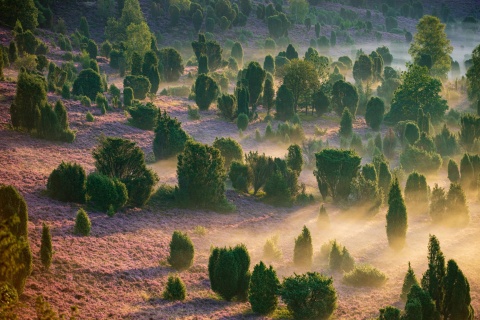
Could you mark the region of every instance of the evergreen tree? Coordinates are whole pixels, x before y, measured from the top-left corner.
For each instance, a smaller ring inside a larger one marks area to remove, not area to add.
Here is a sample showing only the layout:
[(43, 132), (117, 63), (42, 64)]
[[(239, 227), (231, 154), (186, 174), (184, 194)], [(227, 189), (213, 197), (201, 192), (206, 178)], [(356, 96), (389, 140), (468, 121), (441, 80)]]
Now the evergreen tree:
[(432, 220), (435, 223), (443, 222), (447, 218), (446, 214), (447, 200), (445, 189), (438, 186), (436, 183), (431, 194), (431, 198), (430, 209), (429, 209)]
[(207, 74), (209, 73), (208, 64), (208, 60), (207, 56), (202, 54), (198, 59), (198, 74)]
[(368, 102), (366, 108), (365, 118), (366, 122), (374, 131), (378, 131), (383, 120), (383, 116), (385, 111), (385, 106), (383, 100), (377, 97), (372, 97)]
[(294, 254), (293, 261), (296, 266), (306, 267), (310, 267), (312, 263), (313, 255), (313, 250), (312, 241), (311, 237), (310, 232), (306, 226), (304, 226), (301, 234), (295, 240)]
[(405, 200), (407, 204), (413, 204), (418, 205), (423, 207), (428, 205), (428, 187), (425, 176), (415, 171), (411, 172), (407, 179), (406, 185), (404, 193), (405, 193)]
[(184, 283), (181, 279), (180, 277), (171, 275), (168, 278), (166, 287), (163, 293), (163, 298), (167, 300), (178, 300), (183, 301), (186, 297), (186, 288)]
[(235, 42), (231, 50), (231, 56), (236, 59), (237, 62), (240, 67), (244, 66), (243, 65), (243, 50), (242, 46), (239, 42)]
[(190, 139), (188, 135), (181, 127), (181, 123), (176, 118), (172, 118), (165, 112), (160, 112), (155, 129), (155, 137), (153, 143), (153, 149), (156, 160), (165, 159), (174, 156), (183, 151), (186, 141)]
[(348, 137), (352, 135), (353, 131), (353, 117), (348, 108), (345, 108), (342, 114), (341, 120), (340, 123), (340, 128), (339, 132), (340, 136), (344, 137)]
[(266, 72), (262, 68), (258, 62), (253, 62), (253, 61), (248, 64), (246, 75), (246, 79), (248, 83), (249, 94), (250, 102), (249, 100), (250, 105), (255, 106), (257, 102), (259, 97), (263, 90), (263, 84), (266, 76)]
[(303, 164), (303, 160), (302, 151), (299, 145), (295, 144), (288, 146), (287, 163), (288, 167), (298, 175), (296, 176), (300, 175), (300, 173), (302, 169)]
[(445, 292), (442, 286), (446, 272), (445, 267), (445, 259), (443, 253), (440, 248), (440, 243), (435, 235), (430, 235), (428, 247), (428, 270), (424, 273), (421, 281), (421, 285), (424, 290), (428, 292), (430, 296), (435, 302), (437, 310), (443, 311), (443, 299)]
[(321, 208), (320, 208), (317, 220), (317, 224), (319, 227), (320, 228), (324, 229), (328, 227), (330, 223), (329, 217), (326, 209), (323, 204), (322, 204)]
[(255, 266), (252, 273), (249, 291), (249, 301), (252, 307), (252, 309), (255, 313), (264, 314), (268, 314), (272, 312), (276, 309), (278, 303), (277, 290), (280, 284), (275, 271), (271, 265), (268, 269), (261, 260), (260, 263)]
[(77, 214), (74, 227), (74, 233), (78, 235), (87, 236), (90, 234), (91, 228), (91, 222), (89, 217), (85, 210), (81, 208), (77, 213)]
[(273, 85), (273, 81), (267, 78), (265, 81), (264, 85), (263, 94), (263, 103), (265, 108), (266, 106), (267, 110), (267, 115), (270, 115), (270, 111), (274, 105), (274, 101), (275, 93)]
[(446, 204), (446, 209), (450, 214), (449, 218), (451, 219), (453, 223), (463, 226), (467, 224), (469, 220), (469, 211), (468, 207), (466, 203), (466, 197), (464, 192), (460, 184), (456, 183), (451, 183), (449, 190), (447, 194)]
[(469, 189), (473, 183), (474, 185), (474, 170), (470, 156), (466, 153), (465, 153), (460, 162), (460, 169), (461, 183), (465, 188)]
[(267, 55), (264, 60), (264, 62), (263, 67), (265, 71), (271, 73), (273, 76), (275, 73), (275, 61), (272, 55)]
[(407, 213), (405, 204), (400, 190), (399, 183), (397, 178), (395, 178), (390, 188), (388, 199), (388, 203), (389, 207), (386, 217), (387, 224), (386, 225), (387, 236), (390, 247), (396, 250), (399, 250), (403, 248), (405, 244), (406, 233), (407, 229)]
[(420, 319), (427, 319), (436, 320), (440, 319), (439, 314), (436, 308), (435, 303), (427, 291), (422, 289), (419, 285), (414, 284), (411, 288), (408, 294), (405, 309), (405, 313), (404, 318), (409, 320)]
[(452, 159), (450, 159), (448, 163), (448, 180), (449, 178), (450, 182), (455, 183), (459, 182), (460, 178), (460, 174), (458, 166), (456, 162)]
[(194, 247), (192, 242), (186, 233), (183, 233), (179, 231), (174, 231), (170, 244), (170, 254), (168, 258), (168, 261), (173, 268), (177, 270), (184, 270), (189, 268), (193, 264), (194, 254)]
[(80, 25), (79, 30), (80, 34), (87, 38), (90, 38), (89, 25), (87, 20), (86, 17), (82, 16), (80, 20)]
[(412, 145), (418, 140), (420, 136), (420, 132), (418, 127), (417, 124), (416, 124), (412, 122), (408, 122), (405, 127), (405, 129), (404, 134), (405, 138), (410, 145)]
[(39, 12), (35, 4), (34, 0), (21, 0), (17, 1), (4, 1), (0, 2), (0, 20), (9, 27), (12, 28), (15, 26), (17, 21), (19, 21), (25, 30), (34, 30), (38, 25), (38, 18)]
[(215, 80), (208, 76), (209, 75), (201, 74), (197, 78), (195, 84), (195, 101), (200, 110), (208, 110), (208, 109), (212, 102), (216, 99), (219, 92), (219, 88)]
[(295, 115), (294, 106), (294, 98), (292, 92), (286, 85), (282, 84), (277, 91), (275, 104), (276, 106), (276, 116), (279, 120), (283, 120), (283, 121), (291, 119)]
[(382, 161), (379, 165), (378, 183), (379, 187), (383, 192), (384, 196), (387, 197), (389, 192), (392, 178), (392, 175), (386, 162)]
[(400, 296), (403, 301), (406, 301), (408, 293), (410, 292), (412, 286), (415, 285), (419, 286), (419, 283), (411, 266), (409, 261), (408, 265), (408, 269), (406, 274), (404, 278), (402, 289), (402, 293)]
[(11, 41), (9, 45), (8, 57), (9, 59), (10, 64), (12, 64), (17, 60), (18, 56), (18, 52), (16, 43), (13, 41)]
[(474, 311), (471, 302), (469, 282), (454, 260), (449, 260), (447, 264), (447, 271), (443, 283), (443, 290), (445, 294), (443, 300), (443, 315), (445, 319), (460, 320), (469, 320), (474, 319)]
[(244, 85), (239, 85), (235, 90), (236, 97), (237, 103), (237, 113), (240, 114), (244, 114), (248, 116), (250, 114), (249, 109), (249, 100), (250, 100), (248, 87)]
[(52, 241), (49, 227), (47, 224), (43, 223), (42, 230), (42, 234), (40, 250), (40, 256), (43, 267), (48, 270), (51, 264), (52, 260), (53, 251), (52, 246)]
[(341, 249), (336, 240), (335, 240), (332, 245), (331, 250), (329, 254), (329, 268), (333, 271), (338, 271), (341, 269), (342, 259), (342, 254)]

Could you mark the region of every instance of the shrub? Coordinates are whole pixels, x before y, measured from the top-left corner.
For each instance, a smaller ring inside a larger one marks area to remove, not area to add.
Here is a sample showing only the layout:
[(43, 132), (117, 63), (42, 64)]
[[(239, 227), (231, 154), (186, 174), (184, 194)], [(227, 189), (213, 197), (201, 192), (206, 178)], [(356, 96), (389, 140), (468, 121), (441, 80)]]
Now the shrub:
[(460, 176), (459, 169), (457, 164), (454, 160), (450, 159), (448, 163), (448, 180), (449, 178), (450, 182), (455, 183), (460, 181)]
[(411, 269), (410, 261), (408, 264), (408, 269), (406, 274), (405, 275), (402, 288), (402, 292), (400, 296), (403, 301), (407, 301), (407, 296), (410, 291), (412, 286), (415, 285), (419, 285), (418, 281), (412, 268)]
[(146, 98), (148, 92), (150, 92), (151, 86), (151, 84), (148, 78), (144, 76), (138, 76), (130, 75), (124, 78), (124, 88), (128, 87), (132, 88), (134, 95), (136, 99), (142, 100)]
[(85, 201), (86, 189), (86, 174), (81, 165), (74, 163), (62, 162), (57, 168), (53, 170), (48, 179), (47, 186), (47, 190), (52, 197), (58, 200), (62, 201), (83, 203)]
[(388, 199), (388, 211), (386, 217), (387, 222), (386, 227), (387, 236), (389, 244), (393, 249), (398, 250), (402, 249), (405, 243), (406, 234), (407, 228), (407, 213), (405, 204), (402, 196), (397, 178), (396, 177), (390, 188)]
[(366, 109), (365, 118), (365, 119), (367, 123), (374, 131), (378, 131), (383, 120), (383, 116), (385, 111), (384, 101), (377, 97), (373, 97), (368, 101)]
[(87, 45), (87, 51), (89, 55), (90, 59), (96, 59), (98, 54), (98, 49), (97, 45), (94, 40), (90, 39), (89, 38)]
[(251, 182), (251, 176), (248, 165), (245, 165), (238, 161), (233, 160), (231, 163), (229, 171), (229, 177), (232, 183), (233, 188), (238, 191), (244, 192), (248, 192), (248, 189)]
[(343, 275), (343, 282), (349, 285), (360, 287), (378, 287), (383, 285), (387, 280), (385, 274), (380, 271), (372, 266), (368, 265), (363, 265), (361, 266), (357, 266), (351, 271)]
[(89, 217), (87, 213), (83, 209), (79, 209), (79, 210), (76, 217), (74, 229), (74, 233), (78, 235), (87, 236), (90, 234), (91, 228), (91, 222)]
[(277, 293), (277, 289), (280, 285), (280, 284), (275, 271), (271, 265), (268, 269), (261, 260), (260, 263), (255, 266), (250, 280), (249, 299), (253, 312), (261, 314), (268, 314), (272, 312), (276, 309), (278, 302)]
[(26, 279), (30, 274), (32, 270), (32, 256), (28, 239), (28, 210), (25, 201), (15, 188), (11, 186), (0, 185), (0, 220), (0, 232), (2, 235), (0, 242), (0, 261), (2, 261), (2, 268), (0, 268), (0, 282), (6, 282), (13, 286), (18, 294), (21, 295), (24, 288)]
[(84, 95), (88, 97), (92, 100), (96, 98), (97, 93), (103, 92), (103, 86), (101, 78), (99, 74), (95, 71), (91, 69), (83, 69), (79, 74), (73, 84), (72, 93), (74, 95)]
[(44, 223), (43, 222), (42, 229), (42, 234), (40, 250), (40, 256), (43, 267), (48, 270), (51, 264), (52, 260), (53, 251), (52, 246), (52, 242), (50, 232), (50, 228)]
[(6, 318), (4, 319), (16, 319), (16, 317), (9, 318), (7, 313), (9, 309), (10, 308), (11, 308), (15, 305), (18, 300), (18, 296), (17, 292), (13, 286), (10, 283), (3, 281), (1, 282), (0, 283), (0, 315), (4, 317)]
[(194, 254), (194, 247), (192, 242), (186, 233), (183, 233), (179, 231), (174, 231), (170, 244), (170, 256), (168, 257), (168, 261), (173, 268), (177, 270), (184, 270), (189, 268), (193, 264)]
[(216, 148), (191, 141), (187, 141), (183, 153), (178, 156), (177, 172), (178, 182), (178, 188), (176, 191), (176, 197), (183, 205), (192, 207), (205, 208), (223, 209), (227, 202), (225, 195), (225, 183), (226, 175), (224, 167), (224, 160), (221, 156), (220, 151)]
[(280, 120), (287, 120), (291, 119), (294, 115), (294, 97), (292, 92), (287, 86), (282, 84), (277, 91), (275, 104), (276, 108), (276, 117)]
[(123, 96), (124, 94), (124, 103), (125, 107), (128, 107), (132, 105), (132, 101), (134, 100), (134, 93), (132, 88), (128, 87), (124, 87)]
[(316, 272), (310, 272), (300, 275), (295, 275), (284, 279), (283, 284), (280, 290), (280, 294), (288, 309), (293, 315), (294, 319), (327, 319), (332, 315), (336, 308), (337, 297), (332, 278), (328, 278)]
[(220, 138), (216, 137), (212, 147), (219, 149), (221, 154), (225, 160), (225, 167), (230, 168), (231, 163), (236, 160), (241, 163), (243, 159), (243, 151), (241, 145), (236, 141), (231, 138)]
[(208, 266), (208, 271), (212, 290), (217, 293), (223, 298), (228, 301), (235, 297), (239, 298), (241, 300), (246, 300), (249, 287), (250, 275), (249, 271), (250, 259), (248, 251), (244, 245), (238, 245), (232, 249), (233, 248), (214, 248), (210, 256)]
[(217, 103), (217, 107), (220, 111), (223, 117), (229, 120), (231, 120), (235, 117), (237, 110), (236, 101), (236, 97), (233, 95), (227, 94), (223, 94), (218, 98)]
[(408, 122), (405, 127), (404, 134), (405, 138), (410, 145), (412, 145), (418, 140), (420, 136), (420, 132), (418, 127), (416, 123), (410, 122)]
[(405, 200), (408, 204), (412, 204), (422, 206), (420, 207), (428, 206), (428, 195), (429, 191), (425, 176), (414, 171), (410, 173), (407, 179), (406, 185), (404, 193), (405, 193)]
[(132, 117), (130, 121), (133, 125), (141, 129), (148, 130), (153, 130), (160, 112), (158, 108), (152, 103), (143, 104), (136, 102), (132, 107), (128, 109), (130, 116)]
[(112, 204), (115, 211), (123, 207), (127, 203), (128, 197), (128, 192), (125, 184), (118, 180), (109, 178), (108, 176), (97, 173), (92, 173), (87, 178), (86, 188), (89, 200), (91, 202), (100, 210), (106, 212)]
[(168, 278), (166, 287), (163, 293), (163, 298), (167, 300), (178, 300), (183, 301), (186, 297), (186, 289), (185, 285), (181, 279), (180, 277), (171, 275)]
[(293, 261), (296, 266), (309, 267), (311, 266), (313, 257), (313, 249), (311, 236), (309, 230), (304, 226), (301, 234), (295, 240), (294, 254)]
[(238, 129), (243, 131), (247, 129), (249, 123), (249, 119), (247, 115), (243, 113), (242, 113), (238, 115), (237, 122), (237, 127)]
[(189, 139), (189, 137), (185, 131), (181, 127), (181, 123), (176, 118), (172, 118), (165, 112), (160, 112), (155, 129), (155, 137), (153, 143), (153, 149), (155, 157), (157, 160), (169, 158), (183, 151), (185, 144)]
[(216, 98), (219, 92), (218, 86), (214, 79), (204, 74), (200, 74), (197, 78), (195, 84), (195, 101), (200, 110), (208, 110), (210, 105)]
[(340, 123), (340, 128), (339, 132), (340, 136), (344, 137), (348, 137), (352, 135), (353, 131), (353, 117), (349, 110), (345, 108), (342, 114), (341, 120)]
[(282, 252), (280, 248), (278, 248), (278, 237), (276, 236), (269, 239), (267, 239), (265, 245), (264, 243), (263, 252), (263, 258), (267, 260), (267, 261), (271, 261), (278, 260), (282, 258)]
[(415, 170), (421, 173), (429, 173), (437, 171), (441, 167), (442, 163), (442, 159), (439, 154), (425, 151), (416, 147), (407, 146), (407, 147), (401, 155), (400, 153), (400, 163), (405, 171), (408, 172)]
[(387, 306), (387, 307), (380, 309), (380, 315), (378, 319), (379, 320), (399, 320), (401, 319), (400, 314), (400, 310), (396, 308), (391, 306)]

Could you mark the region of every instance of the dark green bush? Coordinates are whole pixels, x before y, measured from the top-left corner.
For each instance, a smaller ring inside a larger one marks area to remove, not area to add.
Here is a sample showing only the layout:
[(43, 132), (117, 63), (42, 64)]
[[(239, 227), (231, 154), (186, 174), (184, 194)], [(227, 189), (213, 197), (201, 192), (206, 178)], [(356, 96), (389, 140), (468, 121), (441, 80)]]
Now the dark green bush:
[(418, 281), (412, 268), (411, 267), (410, 263), (409, 261), (407, 273), (405, 275), (402, 288), (402, 292), (400, 296), (403, 301), (407, 301), (407, 296), (410, 291), (412, 286), (415, 285), (419, 285)]
[(407, 147), (401, 155), (400, 153), (400, 163), (405, 171), (408, 172), (415, 170), (421, 173), (429, 173), (437, 171), (441, 167), (442, 163), (442, 159), (439, 154), (425, 151), (421, 149), (415, 147), (407, 146)]
[(178, 300), (183, 301), (186, 297), (186, 287), (181, 278), (176, 275), (175, 276), (171, 275), (168, 278), (166, 287), (163, 293), (163, 298), (167, 300)]
[(197, 78), (195, 84), (195, 101), (200, 110), (207, 110), (211, 104), (216, 98), (219, 92), (219, 88), (215, 80), (208, 76), (204, 74), (200, 74)]
[(234, 161), (243, 162), (243, 150), (241, 146), (238, 142), (231, 138), (220, 138), (216, 137), (212, 147), (219, 149), (221, 154), (225, 160), (225, 166), (227, 169), (230, 168), (230, 164)]
[(156, 160), (165, 159), (175, 155), (183, 151), (185, 144), (189, 139), (188, 135), (181, 127), (181, 123), (176, 118), (172, 118), (165, 112), (160, 112), (155, 129), (155, 137), (153, 143), (153, 149)]
[(124, 87), (123, 96), (124, 94), (124, 103), (125, 107), (128, 107), (132, 105), (132, 101), (134, 100), (134, 96), (133, 89), (129, 87)]
[(53, 170), (48, 179), (47, 186), (47, 190), (52, 197), (61, 201), (68, 201), (82, 203), (85, 201), (86, 189), (86, 174), (84, 169), (79, 164), (62, 162), (57, 168)]
[(223, 117), (229, 120), (232, 120), (235, 116), (237, 112), (236, 99), (237, 98), (233, 95), (227, 94), (222, 94), (217, 100), (217, 107), (220, 111)]
[(79, 209), (79, 210), (76, 217), (74, 229), (74, 233), (78, 235), (87, 236), (90, 234), (91, 228), (91, 222), (89, 217), (87, 213), (83, 209)]
[(84, 95), (88, 97), (93, 101), (96, 97), (97, 93), (102, 93), (104, 88), (102, 82), (100, 75), (92, 69), (83, 69), (79, 74), (75, 81), (74, 81), (72, 90), (72, 94), (77, 96)]
[(128, 87), (132, 88), (134, 95), (135, 99), (137, 99), (142, 100), (146, 98), (147, 94), (150, 90), (151, 88), (151, 84), (148, 78), (144, 76), (136, 76), (130, 75), (124, 78), (124, 88)]
[(168, 261), (173, 268), (177, 270), (184, 270), (189, 268), (193, 264), (194, 254), (194, 247), (192, 242), (186, 233), (183, 233), (179, 231), (174, 231), (170, 244), (170, 256), (168, 257)]
[(248, 165), (243, 164), (238, 161), (232, 161), (230, 167), (229, 173), (229, 177), (232, 183), (233, 188), (238, 191), (244, 192), (248, 192), (248, 189), (251, 183), (251, 174)]
[(428, 195), (429, 191), (425, 176), (414, 171), (410, 173), (407, 179), (404, 193), (405, 195), (405, 200), (407, 204), (411, 204), (422, 207), (428, 206)]
[(340, 123), (340, 128), (339, 132), (340, 136), (345, 137), (349, 137), (352, 135), (353, 131), (353, 117), (348, 108), (345, 108), (342, 114), (341, 120)]
[(328, 319), (333, 313), (337, 306), (337, 297), (332, 278), (328, 278), (316, 272), (310, 272), (300, 275), (295, 275), (284, 279), (283, 284), (280, 290), (280, 294), (288, 309), (292, 314), (295, 319)]
[(372, 266), (368, 265), (363, 265), (361, 266), (357, 266), (351, 271), (343, 275), (343, 282), (349, 285), (361, 287), (378, 287), (383, 285), (387, 281), (387, 277), (380, 271)]
[(386, 217), (386, 229), (389, 246), (396, 250), (399, 250), (403, 248), (405, 244), (406, 234), (408, 225), (407, 224), (407, 212), (405, 204), (400, 190), (399, 183), (396, 177), (390, 187), (390, 190), (388, 196), (388, 211)]
[(44, 223), (43, 222), (42, 230), (42, 234), (40, 250), (40, 256), (43, 267), (48, 270), (52, 262), (53, 249), (52, 248), (52, 242), (50, 232), (50, 228)]
[(89, 201), (93, 203), (95, 207), (105, 212), (109, 209), (110, 205), (113, 206), (115, 211), (123, 207), (127, 203), (128, 197), (128, 192), (125, 184), (118, 180), (109, 178), (108, 176), (97, 173), (91, 173), (87, 179), (86, 188)]
[(299, 237), (295, 239), (294, 254), (293, 261), (296, 266), (306, 267), (310, 267), (312, 263), (313, 257), (313, 250), (312, 241), (311, 237), (310, 232), (304, 225), (302, 232)]
[(249, 292), (249, 301), (252, 307), (252, 309), (255, 313), (264, 314), (268, 314), (272, 312), (276, 309), (278, 302), (277, 291), (280, 284), (275, 271), (271, 265), (268, 269), (261, 260), (260, 263), (255, 266), (251, 276)]
[(238, 115), (237, 122), (237, 127), (238, 129), (243, 131), (247, 129), (249, 123), (249, 119), (247, 114), (242, 113)]
[(153, 130), (158, 121), (158, 118), (160, 113), (159, 109), (153, 103), (149, 103), (143, 104), (136, 102), (133, 106), (128, 109), (130, 116), (132, 117), (130, 121), (133, 125), (141, 129), (148, 130)]
[(277, 96), (275, 104), (276, 106), (276, 118), (283, 120), (287, 120), (291, 119), (294, 115), (294, 97), (292, 92), (286, 85), (281, 85), (277, 92)]
[(378, 131), (383, 120), (383, 118), (385, 110), (384, 101), (377, 97), (373, 97), (368, 101), (366, 109), (365, 118), (365, 119), (367, 123), (374, 131)]

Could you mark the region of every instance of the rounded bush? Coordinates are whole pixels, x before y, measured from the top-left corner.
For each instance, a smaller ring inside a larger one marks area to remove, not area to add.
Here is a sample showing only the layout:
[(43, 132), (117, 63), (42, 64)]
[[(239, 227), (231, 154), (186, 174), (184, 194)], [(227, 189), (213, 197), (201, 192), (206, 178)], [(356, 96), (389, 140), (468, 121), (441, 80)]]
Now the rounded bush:
[(211, 104), (216, 98), (219, 92), (219, 88), (215, 80), (208, 76), (204, 74), (200, 74), (197, 78), (195, 84), (195, 101), (200, 110), (207, 110)]
[(366, 108), (365, 118), (366, 122), (373, 130), (378, 131), (383, 120), (383, 118), (385, 110), (384, 101), (377, 97), (372, 97), (368, 102)]
[(173, 268), (177, 270), (184, 270), (189, 268), (193, 264), (194, 252), (194, 247), (192, 242), (186, 233), (183, 233), (179, 231), (174, 231), (170, 244), (170, 255), (168, 261)]
[(138, 76), (130, 75), (124, 78), (124, 88), (128, 87), (132, 88), (134, 95), (135, 98), (141, 100), (145, 99), (151, 88), (151, 84), (148, 78), (144, 76)]
[(351, 271), (343, 275), (343, 282), (349, 285), (360, 287), (378, 287), (383, 285), (387, 280), (385, 274), (380, 271), (372, 266), (368, 265), (363, 265), (361, 266), (357, 266)]
[(81, 165), (74, 163), (62, 162), (57, 168), (53, 170), (48, 179), (47, 186), (47, 190), (53, 198), (61, 201), (82, 203), (85, 202), (86, 188), (86, 174)]
[(117, 210), (125, 205), (128, 199), (128, 193), (125, 184), (116, 179), (112, 179), (107, 176), (97, 173), (91, 173), (87, 179), (87, 193), (90, 201), (99, 209), (106, 212), (111, 205)]
[(0, 282), (0, 312), (2, 308), (6, 308), (10, 306), (15, 304), (18, 300), (18, 296), (17, 292), (13, 286), (10, 283), (1, 281), (3, 282)]
[(183, 151), (185, 144), (189, 139), (188, 135), (181, 127), (181, 122), (175, 118), (171, 118), (165, 111), (159, 114), (155, 130), (155, 137), (153, 143), (153, 150), (155, 157), (157, 160), (169, 158)]
[(181, 278), (176, 275), (175, 276), (171, 275), (168, 278), (167, 285), (164, 292), (163, 293), (163, 298), (167, 300), (178, 300), (183, 301), (186, 297), (186, 287)]
[(279, 283), (275, 270), (270, 266), (268, 269), (261, 260), (259, 264), (255, 265), (251, 278), (249, 293), (249, 301), (254, 312), (261, 314), (268, 314), (272, 312), (276, 309), (278, 303), (278, 299), (276, 294)]
[(238, 142), (231, 138), (220, 138), (216, 137), (212, 147), (219, 149), (221, 154), (225, 160), (225, 168), (229, 168), (233, 160), (237, 160), (241, 163), (243, 159), (243, 150), (241, 146)]
[(84, 209), (79, 209), (79, 210), (76, 217), (74, 229), (74, 233), (78, 235), (84, 236), (88, 236), (90, 234), (91, 228), (91, 223), (90, 219), (88, 215)]
[(237, 119), (237, 127), (238, 129), (243, 131), (247, 129), (249, 123), (249, 119), (247, 115), (243, 113), (240, 113)]
[(130, 121), (133, 125), (141, 129), (148, 130), (153, 130), (158, 118), (159, 113), (159, 109), (152, 103), (143, 104), (139, 103), (135, 103), (132, 108), (127, 109), (131, 117), (132, 117)]
[(79, 74), (77, 78), (73, 83), (72, 94), (77, 96), (84, 95), (88, 97), (93, 101), (96, 97), (97, 93), (103, 92), (103, 86), (101, 78), (99, 74), (95, 71), (91, 69), (83, 69)]

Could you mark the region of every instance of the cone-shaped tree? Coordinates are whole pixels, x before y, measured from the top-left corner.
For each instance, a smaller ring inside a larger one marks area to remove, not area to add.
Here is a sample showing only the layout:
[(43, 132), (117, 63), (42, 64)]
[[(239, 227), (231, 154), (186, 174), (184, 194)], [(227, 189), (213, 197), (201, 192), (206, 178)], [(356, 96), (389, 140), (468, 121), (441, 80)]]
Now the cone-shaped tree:
[(194, 247), (192, 242), (186, 233), (183, 233), (179, 231), (174, 231), (170, 244), (170, 256), (168, 257), (168, 261), (172, 267), (178, 270), (183, 270), (188, 269), (192, 265), (194, 256)]
[(442, 287), (442, 283), (445, 276), (445, 259), (442, 251), (441, 251), (439, 242), (435, 235), (430, 235), (428, 247), (428, 270), (424, 273), (421, 281), (421, 285), (424, 290), (428, 292), (431, 297), (435, 302), (437, 310), (443, 310), (443, 304), (444, 288)]
[(459, 182), (460, 179), (460, 175), (458, 166), (456, 162), (452, 159), (450, 159), (448, 163), (448, 179), (453, 183)]
[(257, 102), (259, 97), (263, 90), (263, 84), (267, 73), (263, 69), (258, 62), (250, 62), (247, 68), (246, 77), (245, 77), (248, 83), (249, 94), (250, 102), (249, 100), (250, 105), (255, 105)]
[(467, 320), (474, 319), (474, 311), (471, 305), (471, 301), (469, 284), (467, 279), (454, 260), (449, 260), (447, 266), (447, 272), (443, 282), (444, 292), (445, 293), (443, 302), (444, 310), (443, 314), (445, 319), (460, 320)]
[(292, 92), (286, 85), (282, 84), (277, 91), (277, 98), (275, 103), (276, 107), (276, 118), (283, 121), (291, 119), (295, 115), (294, 106), (294, 98)]
[(313, 249), (311, 235), (309, 229), (304, 226), (301, 234), (295, 240), (294, 254), (293, 261), (296, 266), (306, 267), (310, 267), (312, 263), (313, 255)]
[(386, 228), (387, 236), (390, 247), (396, 250), (400, 250), (404, 247), (405, 243), (407, 227), (407, 213), (406, 208), (401, 192), (399, 185), (398, 179), (396, 177), (390, 188), (389, 194), (388, 201), (389, 208), (386, 217)]
[(402, 300), (406, 301), (408, 293), (410, 292), (410, 290), (413, 285), (419, 285), (419, 283), (411, 266), (409, 261), (408, 265), (408, 269), (406, 274), (404, 278), (403, 286), (402, 287), (402, 293), (400, 296)]
[(461, 160), (460, 165), (461, 184), (466, 188), (469, 188), (472, 184), (474, 180), (474, 169), (472, 164), (471, 157), (466, 153), (465, 153)]
[[(440, 319), (439, 314), (437, 310), (434, 302), (428, 292), (424, 290), (419, 286), (415, 284), (411, 288), (408, 294), (405, 309), (405, 317), (401, 318), (406, 320), (427, 319), (436, 320)], [(417, 307), (419, 303), (420, 307)], [(413, 309), (412, 306), (416, 306)]]
[(275, 271), (271, 265), (268, 269), (261, 260), (259, 264), (255, 265), (251, 278), (248, 298), (254, 312), (261, 314), (268, 314), (272, 312), (276, 309), (278, 303), (277, 292), (279, 285), (279, 281)]
[(444, 188), (438, 186), (436, 183), (431, 193), (430, 214), (431, 218), (434, 223), (438, 223), (443, 221), (446, 219), (446, 215), (447, 199), (446, 194)]
[(263, 94), (263, 104), (267, 109), (267, 114), (270, 114), (270, 111), (274, 105), (274, 99), (275, 93), (273, 85), (273, 81), (267, 78), (265, 81), (264, 85)]
[(336, 271), (340, 270), (342, 261), (342, 254), (341, 249), (337, 242), (335, 240), (332, 245), (331, 250), (329, 256), (329, 266), (332, 271)]
[(195, 84), (195, 101), (200, 110), (208, 110), (210, 105), (217, 97), (219, 90), (219, 88), (215, 80), (208, 76), (204, 74), (200, 74), (197, 78)]
[(41, 260), (43, 266), (48, 270), (51, 264), (52, 260), (53, 251), (52, 246), (52, 241), (49, 226), (43, 222), (42, 233), (40, 252), (40, 256)]
[(345, 108), (342, 114), (341, 120), (340, 123), (340, 128), (339, 132), (340, 136), (344, 137), (348, 137), (352, 135), (353, 131), (353, 117), (351, 113), (348, 108)]
[(207, 56), (202, 54), (198, 59), (198, 74), (208, 74), (209, 72), (208, 64), (208, 60)]

